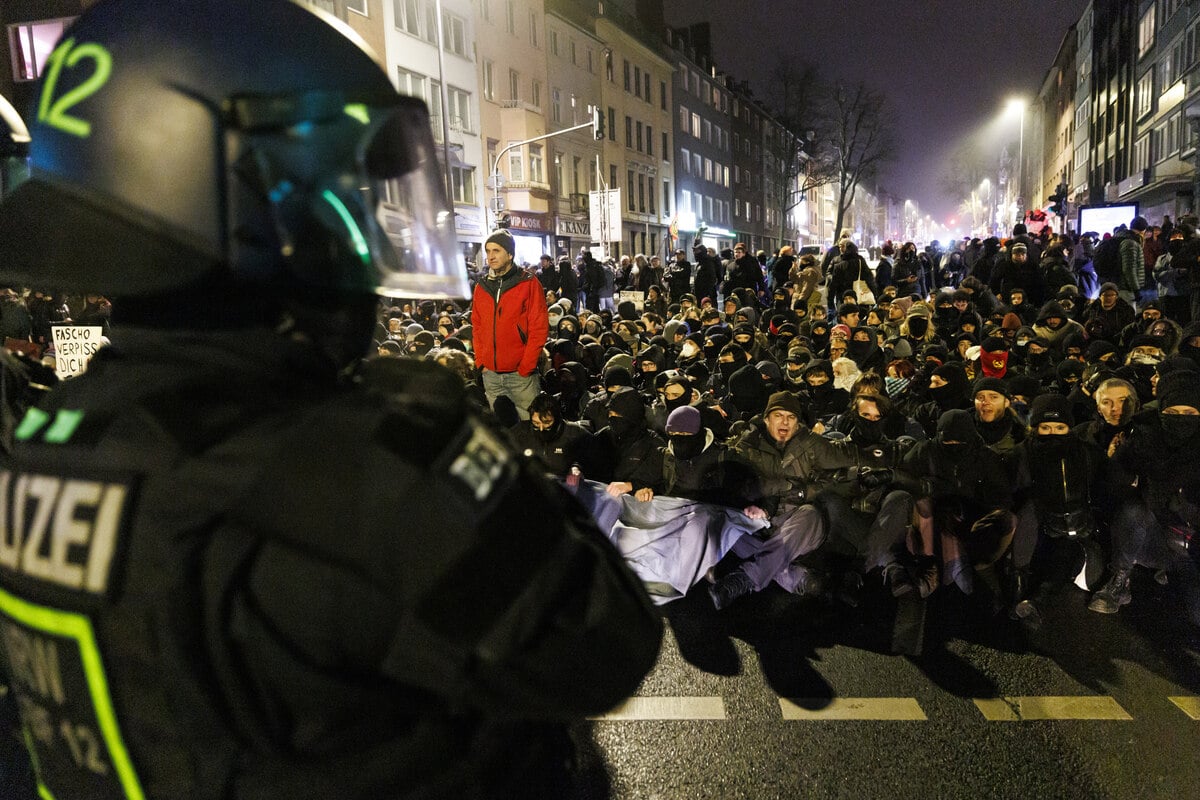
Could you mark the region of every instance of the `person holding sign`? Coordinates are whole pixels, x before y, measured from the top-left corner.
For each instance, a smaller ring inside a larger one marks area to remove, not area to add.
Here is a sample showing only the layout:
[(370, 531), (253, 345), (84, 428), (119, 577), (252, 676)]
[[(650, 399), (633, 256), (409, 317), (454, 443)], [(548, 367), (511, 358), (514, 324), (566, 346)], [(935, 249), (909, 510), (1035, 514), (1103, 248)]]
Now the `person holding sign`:
[(492, 422), (471, 409), (458, 376), (433, 362), (395, 359), (359, 384), (349, 378), (371, 341), (378, 296), (463, 298), (469, 290), (423, 101), (397, 94), (385, 70), (331, 17), (286, 0), (107, 0), (90, 6), (68, 28), (46, 65), (32, 138), (32, 177), (0, 202), (0, 282), (101, 294), (114, 300), (112, 343), (96, 353), (85, 373), (61, 384), (19, 422), (12, 455), (0, 459), (0, 675), (16, 701), (41, 797), (59, 800), (254, 798), (560, 798), (574, 791), (572, 721), (605, 712), (632, 693), (657, 656), (662, 626), (637, 579), (572, 498), (514, 454)]

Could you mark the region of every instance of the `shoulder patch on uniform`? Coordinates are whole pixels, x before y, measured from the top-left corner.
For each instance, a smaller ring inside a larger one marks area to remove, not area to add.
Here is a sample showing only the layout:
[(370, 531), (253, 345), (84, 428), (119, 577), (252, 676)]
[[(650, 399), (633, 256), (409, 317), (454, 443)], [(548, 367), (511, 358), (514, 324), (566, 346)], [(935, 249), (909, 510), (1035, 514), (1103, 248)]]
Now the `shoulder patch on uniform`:
[(466, 435), (460, 438), (463, 444), (460, 450), (450, 456), (447, 472), (465, 485), (479, 503), (485, 501), (514, 469), (515, 465), (507, 448), (497, 435), (476, 420), (470, 419), (465, 423)]

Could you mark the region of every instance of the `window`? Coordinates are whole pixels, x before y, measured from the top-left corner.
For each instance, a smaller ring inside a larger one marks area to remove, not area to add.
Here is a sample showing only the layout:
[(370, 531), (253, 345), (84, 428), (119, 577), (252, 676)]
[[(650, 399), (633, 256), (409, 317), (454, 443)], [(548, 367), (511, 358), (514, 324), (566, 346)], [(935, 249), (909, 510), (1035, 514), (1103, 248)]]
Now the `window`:
[(419, 0), (394, 0), (395, 25), (398, 29), (415, 36), (420, 36), (420, 7)]
[(638, 201), (638, 210), (641, 214), (646, 212), (645, 183), (645, 176), (641, 174), (638, 174), (637, 179)]
[(459, 56), (468, 57), (466, 38), (466, 27), (464, 19), (443, 11), (443, 42), (445, 50)]
[(669, 161), (669, 141), (667, 132), (661, 133), (662, 139), (662, 157), (664, 161)]
[(531, 102), (533, 106), (539, 109), (541, 108), (541, 83), (538, 81), (532, 81)]
[(668, 215), (671, 214), (671, 189), (669, 180), (663, 180), (663, 198), (662, 207), (664, 215)]
[(514, 70), (509, 70), (509, 98), (515, 101), (520, 99), (520, 74)]
[(544, 168), (543, 145), (539, 144), (531, 144), (530, 147), (529, 165), (530, 181), (536, 183), (544, 183)]
[(552, 121), (556, 123), (560, 123), (562, 118), (561, 109), (561, 91), (556, 87), (552, 89), (551, 112)]
[(516, 30), (515, 18), (516, 14), (515, 5), (515, 0), (506, 0), (506, 28), (509, 34), (515, 34)]
[(577, 65), (577, 52), (576, 43), (572, 38), (569, 43), (569, 55), (572, 65)]
[(470, 205), (475, 205), (475, 169), (471, 167), (451, 167), (450, 171), (454, 203)]
[(345, 6), (348, 11), (352, 11), (365, 16), (369, 16), (369, 9), (368, 0), (346, 0)]
[(700, 118), (697, 112), (691, 112), (691, 135), (697, 139), (701, 139), (701, 131)]
[[(517, 147), (509, 151), (509, 180), (515, 182), (520, 182), (524, 180), (524, 170), (523, 147)], [(516, 142), (509, 142), (510, 146)]]
[(706, 181), (713, 181), (713, 164), (711, 159), (705, 158), (704, 161), (704, 177)]
[(646, 178), (646, 189), (648, 204), (648, 210), (650, 214), (656, 214), (655, 194), (655, 183), (654, 178), (651, 176)]
[(450, 116), (449, 117), (450, 127), (454, 130), (466, 132), (473, 132), (471, 113), (470, 93), (452, 86), (447, 88), (447, 101), (449, 105)]
[(651, 103), (651, 78), (649, 72), (648, 72), (643, 75), (644, 80), (643, 85), (643, 98), (647, 103)]
[(633, 71), (633, 89), (635, 96), (640, 98), (642, 95), (642, 88), (641, 71), (640, 67), (634, 66)]
[(691, 191), (684, 189), (681, 190), (680, 205), (679, 207), (684, 211), (691, 211)]
[(1150, 69), (1145, 72), (1139, 80), (1137, 86), (1137, 107), (1136, 117), (1139, 118), (1150, 112), (1153, 103), (1154, 85), (1154, 70)]
[(609, 140), (614, 142), (616, 141), (615, 112), (614, 107), (608, 107), (608, 123), (607, 128)]
[(713, 144), (713, 126), (709, 120), (705, 119), (703, 121), (704, 141), (709, 144)]
[(477, 0), (481, 17), (486, 21), (491, 21), (491, 17), (490, 8), (491, 0)]
[(685, 174), (690, 174), (691, 172), (690, 151), (685, 148), (681, 148), (681, 168)]
[(692, 153), (692, 160), (693, 174), (699, 178), (703, 173), (702, 157), (700, 153)]
[(1165, 129), (1165, 135), (1164, 150), (1161, 157), (1168, 157), (1178, 154), (1180, 147), (1180, 135), (1179, 137), (1181, 115), (1177, 114), (1171, 117), (1166, 124)]
[(644, 127), (642, 121), (637, 121), (635, 125), (635, 149), (640, 153), (643, 149), (643, 139)]
[(631, 91), (631, 65), (627, 59), (623, 61), (623, 77), (624, 89), (627, 93)]
[(1135, 143), (1131, 162), (1131, 170), (1135, 172), (1146, 169), (1150, 166), (1150, 136), (1147, 135), (1142, 137)]
[(1166, 23), (1180, 7), (1184, 5), (1184, 0), (1159, 0), (1161, 7), (1161, 22)]
[(653, 130), (651, 126), (646, 126), (645, 132), (646, 134), (645, 140), (646, 144), (646, 154), (650, 156), (654, 156), (653, 147)]
[(614, 74), (613, 57), (611, 49), (606, 48), (603, 52), (604, 57), (606, 78), (610, 82), (614, 82)]
[(401, 68), (397, 69), (398, 76), (397, 87), (399, 93), (422, 99), (428, 104), (431, 100), (428, 88), (428, 79), (423, 75)]
[(75, 18), (62, 18), (9, 26), (8, 31), (14, 69), (14, 81), (23, 82), (36, 80), (40, 76), (48, 58), (67, 25)]
[(485, 99), (491, 100), (495, 100), (494, 73), (494, 63), (490, 60), (485, 60), (483, 66), (483, 84), (482, 88)]
[(548, 32), (550, 50), (553, 55), (558, 56), (559, 54), (558, 33), (555, 29)]
[(681, 105), (680, 107), (679, 114), (680, 128), (682, 132), (687, 133), (689, 130), (689, 124), (690, 116), (688, 110), (685, 106)]
[(633, 147), (633, 122), (630, 116), (625, 116), (625, 145), (628, 149)]
[(1159, 65), (1160, 87), (1164, 90), (1170, 87), (1174, 83), (1177, 76), (1174, 70), (1174, 63), (1169, 51), (1162, 55), (1159, 61)]
[(594, 74), (595, 70), (594, 57), (594, 50), (590, 47), (586, 49), (587, 57), (587, 69), (590, 74)]
[(530, 41), (532, 46), (536, 48), (539, 47), (538, 22), (538, 18), (536, 12), (532, 11), (530, 13)]
[(635, 179), (633, 170), (627, 170), (627, 207), (630, 212), (636, 211), (635, 196)]
[(1156, 32), (1155, 19), (1156, 8), (1152, 5), (1141, 18), (1138, 25), (1138, 45), (1137, 52), (1138, 58), (1143, 57), (1154, 45)]
[(613, 189), (618, 189), (617, 176), (617, 168), (615, 164), (609, 164), (609, 179), (608, 188)]

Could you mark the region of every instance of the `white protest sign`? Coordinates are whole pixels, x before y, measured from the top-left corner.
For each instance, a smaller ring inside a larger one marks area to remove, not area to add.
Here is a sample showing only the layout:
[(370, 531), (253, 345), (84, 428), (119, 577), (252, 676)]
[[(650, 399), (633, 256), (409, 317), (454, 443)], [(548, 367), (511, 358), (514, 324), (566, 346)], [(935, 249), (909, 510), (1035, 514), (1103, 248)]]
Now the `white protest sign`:
[(629, 301), (634, 303), (635, 307), (639, 312), (643, 310), (644, 304), (644, 295), (642, 291), (638, 290), (623, 290), (619, 292), (619, 302)]
[(77, 376), (84, 372), (92, 356), (102, 346), (103, 327), (88, 325), (52, 325), (56, 375), (61, 379)]

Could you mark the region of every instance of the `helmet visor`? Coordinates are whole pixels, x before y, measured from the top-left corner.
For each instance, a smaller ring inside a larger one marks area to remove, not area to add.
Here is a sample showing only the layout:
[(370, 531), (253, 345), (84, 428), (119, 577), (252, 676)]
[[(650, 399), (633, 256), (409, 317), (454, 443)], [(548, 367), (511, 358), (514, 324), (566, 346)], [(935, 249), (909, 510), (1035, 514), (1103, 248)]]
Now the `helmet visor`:
[(375, 201), (368, 225), (371, 234), (367, 241), (376, 269), (376, 292), (383, 296), (416, 298), (467, 298), (470, 292), (464, 257), (457, 245), (453, 210), (447, 201), (444, 175), (437, 159), (427, 110), (421, 101), (405, 98), (386, 117), (363, 146), (359, 159), (360, 166), (372, 189)]

